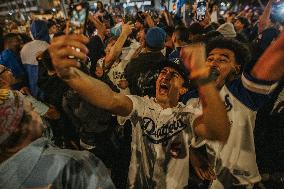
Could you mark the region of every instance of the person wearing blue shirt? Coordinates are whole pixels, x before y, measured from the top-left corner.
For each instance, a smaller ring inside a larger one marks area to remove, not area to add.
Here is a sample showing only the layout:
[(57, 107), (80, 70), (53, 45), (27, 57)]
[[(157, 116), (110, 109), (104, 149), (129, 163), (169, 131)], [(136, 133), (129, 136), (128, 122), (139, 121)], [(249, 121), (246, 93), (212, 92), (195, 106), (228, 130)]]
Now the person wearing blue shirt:
[(21, 40), (18, 34), (14, 33), (8, 33), (8, 34), (4, 36), (4, 45), (5, 49), (0, 55), (0, 64), (10, 69), (14, 76), (17, 79), (18, 83), (12, 88), (16, 89), (19, 89), (25, 86), (26, 80), (26, 73), (21, 61), (20, 54), (19, 54), (21, 47)]

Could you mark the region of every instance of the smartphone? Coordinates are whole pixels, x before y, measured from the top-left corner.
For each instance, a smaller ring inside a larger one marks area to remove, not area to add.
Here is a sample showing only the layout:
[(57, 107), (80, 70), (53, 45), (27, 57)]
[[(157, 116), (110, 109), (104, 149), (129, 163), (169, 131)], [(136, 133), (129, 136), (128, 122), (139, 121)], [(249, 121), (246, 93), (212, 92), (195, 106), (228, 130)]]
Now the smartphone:
[(196, 19), (199, 21), (203, 21), (205, 19), (206, 13), (206, 0), (197, 0), (197, 6), (196, 15)]
[(80, 34), (86, 34), (86, 24), (88, 19), (89, 7), (89, 3), (87, 2), (81, 2), (77, 3), (71, 3), (69, 9), (70, 26), (69, 33)]

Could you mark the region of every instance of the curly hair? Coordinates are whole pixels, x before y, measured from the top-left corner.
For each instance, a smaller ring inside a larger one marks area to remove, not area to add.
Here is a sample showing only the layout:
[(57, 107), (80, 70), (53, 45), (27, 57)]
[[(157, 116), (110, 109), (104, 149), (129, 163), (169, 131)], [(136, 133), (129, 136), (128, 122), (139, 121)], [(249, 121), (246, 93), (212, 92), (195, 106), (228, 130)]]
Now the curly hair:
[(223, 49), (227, 49), (233, 52), (234, 52), (237, 64), (241, 65), (241, 69), (247, 64), (251, 61), (251, 53), (248, 47), (244, 44), (234, 39), (227, 38), (221, 37), (218, 37), (211, 39), (208, 43), (206, 47), (207, 57), (212, 50), (218, 48)]

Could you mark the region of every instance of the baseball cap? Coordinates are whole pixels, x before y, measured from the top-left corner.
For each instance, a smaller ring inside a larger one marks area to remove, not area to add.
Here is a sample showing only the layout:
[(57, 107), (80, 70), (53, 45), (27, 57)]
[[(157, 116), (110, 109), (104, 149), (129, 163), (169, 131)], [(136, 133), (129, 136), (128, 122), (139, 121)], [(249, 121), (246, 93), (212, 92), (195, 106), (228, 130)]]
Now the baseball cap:
[(24, 96), (19, 92), (6, 89), (0, 89), (0, 144), (1, 144), (13, 133), (19, 129), (21, 120), (23, 116), (24, 110), (23, 103), (24, 105)]
[(158, 50), (160, 50), (164, 48), (164, 45), (166, 37), (166, 32), (161, 28), (157, 27), (153, 27), (149, 29), (148, 30), (146, 36), (146, 46), (151, 49)]
[(184, 80), (184, 85), (185, 87), (189, 87), (189, 74), (184, 65), (182, 59), (178, 58), (174, 59), (173, 59), (170, 61), (166, 60), (168, 61), (163, 62), (162, 67), (162, 69), (166, 67), (169, 67), (174, 69), (181, 75)]
[(226, 23), (224, 24), (223, 24), (220, 26), (219, 27), (216, 31), (220, 32), (224, 37), (229, 38), (234, 38), (236, 37), (236, 33), (234, 27), (232, 23)]

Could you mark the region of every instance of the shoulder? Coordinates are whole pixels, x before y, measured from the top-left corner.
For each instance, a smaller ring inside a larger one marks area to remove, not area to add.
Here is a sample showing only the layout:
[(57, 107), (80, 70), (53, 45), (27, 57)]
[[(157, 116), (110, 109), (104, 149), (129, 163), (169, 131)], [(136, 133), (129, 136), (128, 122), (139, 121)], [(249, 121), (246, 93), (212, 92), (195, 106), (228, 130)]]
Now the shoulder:
[(12, 54), (11, 50), (7, 49), (3, 51), (0, 55), (1, 55), (1, 59), (4, 61), (6, 61), (13, 56), (13, 52)]
[(270, 95), (277, 86), (277, 82), (271, 82), (259, 80), (255, 78), (248, 73), (243, 73), (241, 77), (240, 78), (226, 84), (221, 91), (224, 89), (228, 89), (229, 92), (242, 103), (249, 108), (253, 110), (258, 110), (270, 97)]

